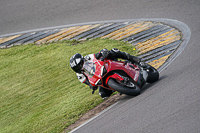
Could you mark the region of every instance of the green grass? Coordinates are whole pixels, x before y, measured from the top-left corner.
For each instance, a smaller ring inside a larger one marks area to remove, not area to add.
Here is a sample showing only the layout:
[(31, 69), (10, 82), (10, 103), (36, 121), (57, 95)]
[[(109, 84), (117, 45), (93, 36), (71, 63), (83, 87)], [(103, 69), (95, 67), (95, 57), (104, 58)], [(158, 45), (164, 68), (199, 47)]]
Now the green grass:
[(85, 113), (103, 101), (97, 91), (93, 96), (89, 87), (79, 82), (75, 74), (71, 69), (69, 65), (69, 60), (72, 55), (76, 53), (80, 53), (84, 56), (91, 53), (96, 53), (104, 48), (110, 49), (115, 47), (120, 49), (121, 51), (125, 51), (135, 56), (136, 52), (130, 44), (113, 40), (103, 39), (95, 39), (83, 42), (69, 41), (65, 41), (41, 45), (30, 44), (22, 46), (18, 46), (7, 49), (1, 49), (0, 52), (0, 125), (0, 133), (13, 133), (32, 132), (36, 133), (47, 132), (61, 132)]

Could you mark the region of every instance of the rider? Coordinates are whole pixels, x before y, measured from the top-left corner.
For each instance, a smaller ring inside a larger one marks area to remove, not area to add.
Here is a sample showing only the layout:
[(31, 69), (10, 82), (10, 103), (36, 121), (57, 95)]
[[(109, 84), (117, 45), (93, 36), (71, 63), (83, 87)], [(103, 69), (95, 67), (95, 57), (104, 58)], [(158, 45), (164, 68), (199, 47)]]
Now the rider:
[[(123, 52), (116, 48), (114, 48), (110, 50), (110, 51), (106, 49), (103, 49), (99, 52), (94, 55), (95, 54), (88, 55), (84, 57), (81, 54), (77, 53), (71, 57), (70, 62), (70, 67), (75, 71), (79, 81), (86, 84), (87, 85), (89, 85), (92, 90), (96, 90), (98, 86), (92, 86), (87, 78), (87, 76), (82, 72), (84, 71), (83, 68), (84, 61), (87, 61), (94, 57), (91, 56), (95, 56), (96, 59), (100, 59), (102, 62), (105, 58), (113, 60), (117, 60), (119, 58), (131, 61), (133, 63), (141, 64), (142, 65), (141, 59), (135, 56), (133, 56), (125, 52)], [(113, 92), (114, 91), (110, 90), (104, 88), (100, 86), (99, 87), (99, 95), (104, 99), (110, 97)], [(94, 94), (94, 91), (93, 92)]]

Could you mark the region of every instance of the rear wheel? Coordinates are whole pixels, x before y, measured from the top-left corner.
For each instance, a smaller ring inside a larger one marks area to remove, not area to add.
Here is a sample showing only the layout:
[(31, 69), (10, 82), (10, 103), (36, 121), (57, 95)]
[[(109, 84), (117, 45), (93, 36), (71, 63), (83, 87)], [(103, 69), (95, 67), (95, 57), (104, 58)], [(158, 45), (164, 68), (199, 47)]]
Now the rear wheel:
[(136, 85), (131, 84), (131, 87), (125, 86), (121, 84), (114, 79), (110, 78), (108, 81), (107, 85), (111, 88), (114, 89), (114, 90), (127, 95), (135, 96), (140, 94), (140, 88)]

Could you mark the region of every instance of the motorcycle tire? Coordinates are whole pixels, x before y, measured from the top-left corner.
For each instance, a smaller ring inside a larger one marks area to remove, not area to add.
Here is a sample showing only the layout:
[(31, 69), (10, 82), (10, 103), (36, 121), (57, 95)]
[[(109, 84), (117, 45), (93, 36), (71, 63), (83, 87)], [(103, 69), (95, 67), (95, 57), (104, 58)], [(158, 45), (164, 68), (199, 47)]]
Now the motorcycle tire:
[(112, 88), (116, 91), (120, 92), (120, 93), (132, 96), (136, 96), (140, 94), (140, 88), (139, 87), (135, 85), (136, 88), (132, 88), (126, 87), (120, 84), (113, 79), (111, 79), (113, 78), (109, 79), (107, 85)]
[(158, 69), (156, 69), (150, 65), (147, 65), (147, 69), (148, 77), (146, 82), (151, 83), (156, 82), (159, 78), (159, 72), (156, 70)]

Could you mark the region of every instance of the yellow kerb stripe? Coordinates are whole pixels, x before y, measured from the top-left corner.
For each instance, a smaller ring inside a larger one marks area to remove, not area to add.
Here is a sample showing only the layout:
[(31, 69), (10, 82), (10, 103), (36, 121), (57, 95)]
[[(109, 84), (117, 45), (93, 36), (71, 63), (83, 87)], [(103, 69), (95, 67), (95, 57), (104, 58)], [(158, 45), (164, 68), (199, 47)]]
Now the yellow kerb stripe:
[(66, 28), (57, 33), (54, 34), (46, 37), (42, 39), (37, 41), (36, 43), (39, 44), (43, 44), (47, 42), (51, 42), (57, 39), (58, 37), (63, 35), (69, 32), (70, 32), (75, 29), (81, 27), (79, 26), (76, 26), (72, 27)]
[(139, 52), (139, 54), (146, 53), (144, 52), (149, 51), (156, 48), (160, 47), (164, 45), (166, 45), (177, 40), (180, 40), (181, 38), (181, 37), (180, 33), (176, 30), (174, 30), (176, 31), (172, 30), (168, 32), (156, 37), (149, 40), (145, 42), (141, 43), (141, 42), (136, 45), (136, 47)]
[(57, 36), (52, 38), (53, 39), (51, 39), (46, 42), (50, 42), (57, 41), (70, 34), (78, 30), (81, 26), (74, 26), (76, 27), (71, 27), (67, 28), (67, 30), (61, 34)]
[(146, 22), (148, 23), (145, 23), (141, 25), (138, 27), (132, 27), (129, 29), (128, 29), (120, 34), (111, 38), (111, 39), (120, 40), (129, 36), (135, 34), (144, 30), (146, 30), (156, 25), (157, 24), (155, 24), (151, 22)]
[(102, 24), (97, 24), (93, 25), (90, 25), (82, 26), (78, 31), (71, 34), (63, 38), (62, 39), (62, 40), (69, 39), (70, 39), (84, 32), (88, 31), (101, 25)]
[(159, 40), (163, 41), (165, 38), (166, 37), (167, 37), (173, 34), (174, 32), (177, 33), (178, 31), (174, 29), (171, 30), (160, 35), (152, 38), (144, 42), (139, 42), (141, 43), (136, 44), (136, 46), (139, 50), (141, 47), (152, 45), (152, 43)]
[(158, 68), (165, 63), (165, 62), (171, 54), (168, 55), (163, 57), (158, 59), (159, 60), (155, 60), (149, 63), (147, 64), (149, 64), (157, 69)]
[(1, 44), (8, 41), (18, 37), (22, 35), (20, 34), (12, 36), (9, 37), (1, 38), (0, 39), (0, 44)]
[(119, 38), (116, 39), (118, 40), (122, 40), (120, 39), (126, 38), (130, 36), (138, 33), (142, 31), (147, 30), (155, 26), (156, 25), (158, 24), (152, 24), (154, 23), (150, 24), (144, 25), (139, 28), (134, 29), (130, 32), (124, 35), (119, 37)]
[(145, 23), (138, 23), (140, 24), (135, 24), (131, 25), (131, 27), (130, 28), (126, 28), (116, 34), (112, 37), (109, 39), (116, 39), (124, 34), (126, 34), (128, 32), (132, 31), (133, 29), (141, 27), (141, 26), (147, 24)]
[(139, 55), (147, 52), (160, 47), (166, 45), (167, 45), (178, 40), (180, 40), (180, 36), (175, 36), (166, 40), (155, 44), (148, 48), (141, 51), (139, 51), (138, 55), (139, 53)]
[(116, 35), (120, 34), (126, 30), (132, 27), (134, 27), (138, 26), (138, 27), (144, 23), (146, 22), (142, 21), (140, 22), (139, 22), (132, 24), (129, 25), (119, 29), (106, 35), (100, 38), (110, 38), (114, 36), (118, 36)]

